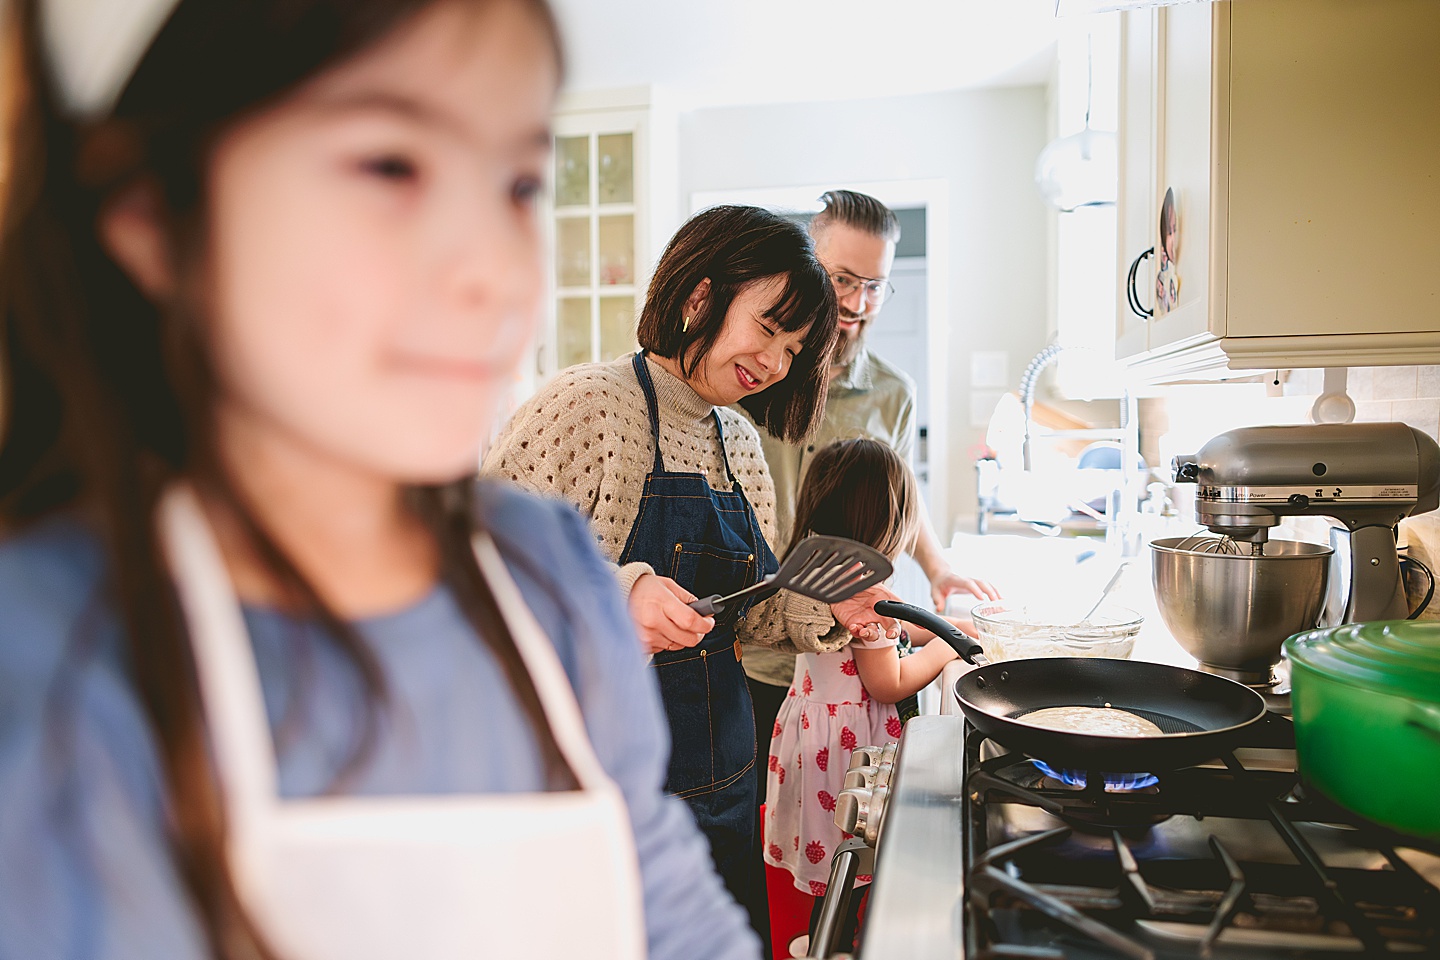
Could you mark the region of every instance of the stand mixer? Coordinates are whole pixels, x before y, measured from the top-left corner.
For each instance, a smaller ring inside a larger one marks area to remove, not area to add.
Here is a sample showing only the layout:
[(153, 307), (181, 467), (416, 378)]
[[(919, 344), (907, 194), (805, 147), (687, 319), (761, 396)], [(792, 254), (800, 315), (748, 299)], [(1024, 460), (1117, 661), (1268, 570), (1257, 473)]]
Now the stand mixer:
[(1406, 618), (1409, 612), (1397, 555), (1396, 527), (1405, 516), (1440, 508), (1440, 446), (1427, 434), (1401, 423), (1245, 427), (1222, 433), (1205, 444), (1198, 454), (1174, 458), (1176, 482), (1197, 482), (1196, 519), (1219, 539), (1200, 544), (1193, 538), (1158, 540), (1152, 543), (1154, 588), (1161, 615), (1178, 642), (1208, 670), (1260, 687), (1275, 683), (1270, 668), (1279, 660), (1281, 644), (1291, 634), (1315, 627), (1323, 605), (1332, 549), (1325, 545), (1269, 540), (1270, 530), (1288, 516), (1324, 516), (1343, 523), (1350, 541), (1350, 582), (1343, 623)]

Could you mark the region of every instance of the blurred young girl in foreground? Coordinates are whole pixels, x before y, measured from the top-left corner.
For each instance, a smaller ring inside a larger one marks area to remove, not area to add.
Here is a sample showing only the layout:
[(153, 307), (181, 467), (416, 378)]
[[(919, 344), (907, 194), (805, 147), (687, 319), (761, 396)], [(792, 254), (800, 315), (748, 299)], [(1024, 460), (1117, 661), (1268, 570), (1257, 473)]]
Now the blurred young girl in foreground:
[[(664, 798), (665, 724), (624, 604), (585, 524), (568, 508), (472, 480), (481, 442), (534, 330), (545, 270), (535, 201), (550, 161), (549, 118), (560, 72), (556, 28), (543, 0), (31, 0), (7, 4), (6, 92), (12, 96), (0, 280), (5, 425), (0, 466), (0, 957), (154, 958), (757, 957), (759, 948), (712, 872), (704, 844), (681, 802)], [(565, 923), (538, 921), (536, 903), (564, 910)]]

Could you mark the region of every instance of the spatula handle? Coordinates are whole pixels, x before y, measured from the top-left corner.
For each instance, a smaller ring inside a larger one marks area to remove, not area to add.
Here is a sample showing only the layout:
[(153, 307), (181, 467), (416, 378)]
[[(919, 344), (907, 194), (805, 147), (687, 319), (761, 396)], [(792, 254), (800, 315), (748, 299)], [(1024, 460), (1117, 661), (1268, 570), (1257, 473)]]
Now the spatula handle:
[(688, 604), (691, 609), (702, 616), (714, 616), (723, 611), (725, 607), (724, 598), (720, 595), (716, 594), (708, 597), (696, 599)]
[(777, 592), (780, 588), (774, 575), (769, 575), (754, 584), (727, 596), (713, 595), (690, 602), (687, 606), (704, 616), (713, 616), (723, 611), (736, 600), (744, 598), (765, 599)]

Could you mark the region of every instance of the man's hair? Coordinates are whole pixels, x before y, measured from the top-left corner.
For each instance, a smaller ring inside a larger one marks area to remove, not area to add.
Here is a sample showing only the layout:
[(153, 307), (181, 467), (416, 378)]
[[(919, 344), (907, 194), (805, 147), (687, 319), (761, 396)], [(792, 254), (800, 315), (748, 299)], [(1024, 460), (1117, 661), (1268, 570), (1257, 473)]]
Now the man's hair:
[(847, 190), (832, 190), (824, 193), (820, 198), (825, 207), (811, 219), (810, 228), (811, 235), (818, 239), (826, 228), (835, 223), (842, 224), (893, 243), (898, 243), (901, 235), (900, 225), (895, 213), (878, 200), (865, 194)]

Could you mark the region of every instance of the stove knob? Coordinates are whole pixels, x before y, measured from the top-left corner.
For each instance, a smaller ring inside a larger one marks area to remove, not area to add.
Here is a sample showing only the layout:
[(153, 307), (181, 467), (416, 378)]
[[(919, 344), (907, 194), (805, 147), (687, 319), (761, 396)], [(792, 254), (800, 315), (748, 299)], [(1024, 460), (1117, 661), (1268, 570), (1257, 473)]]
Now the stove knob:
[(871, 798), (871, 791), (863, 788), (849, 788), (841, 790), (837, 798), (834, 822), (842, 831), (853, 836), (862, 836), (866, 828)]
[(850, 770), (860, 766), (872, 766), (878, 763), (883, 749), (878, 746), (859, 746), (852, 751), (849, 763)]
[(843, 788), (860, 788), (869, 789), (875, 787), (876, 779), (879, 768), (873, 765), (859, 766), (852, 766), (844, 775)]
[(864, 842), (873, 848), (877, 845), (883, 822), (885, 809), (888, 799), (888, 787), (881, 786), (872, 791), (867, 807), (866, 816), (862, 826)]

